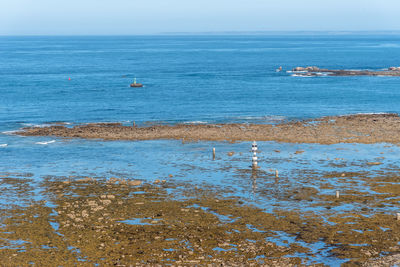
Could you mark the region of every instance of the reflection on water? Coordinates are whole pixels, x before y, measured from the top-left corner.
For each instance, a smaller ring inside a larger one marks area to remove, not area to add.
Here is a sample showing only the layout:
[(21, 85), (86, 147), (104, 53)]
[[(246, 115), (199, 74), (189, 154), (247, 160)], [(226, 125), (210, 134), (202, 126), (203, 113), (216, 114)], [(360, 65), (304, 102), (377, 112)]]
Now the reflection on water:
[[(14, 245), (10, 240), (26, 240), (18, 246), (19, 251), (24, 251), (32, 240), (19, 233), (12, 238), (7, 234), (17, 221), (15, 211), (24, 217), (41, 218), (38, 225), (45, 225), (54, 234), (50, 239), (67, 235), (69, 230), (63, 231), (64, 223), (58, 216), (67, 202), (75, 208), (71, 216), (84, 221), (88, 218), (104, 221), (108, 215), (93, 218), (86, 208), (103, 213), (106, 206), (116, 203), (114, 211), (116, 222), (129, 226), (146, 227), (157, 227), (164, 224), (165, 220), (159, 220), (156, 213), (127, 213), (121, 216), (126, 210), (114, 199), (131, 200), (133, 207), (140, 207), (151, 200), (146, 208), (150, 210), (166, 208), (156, 206), (162, 204), (168, 194), (168, 201), (179, 203), (179, 210), (171, 210), (171, 214), (197, 210), (208, 214), (218, 219), (217, 225), (229, 224), (227, 232), (234, 233), (240, 229), (235, 226), (243, 222), (242, 216), (250, 220), (247, 224), (256, 227), (264, 237), (271, 237), (269, 230), (285, 232), (291, 237), (300, 230), (290, 228), (290, 223), (283, 228), (267, 225), (258, 225), (259, 218), (250, 219), (256, 215), (235, 213), (226, 206), (222, 209), (214, 207), (209, 203), (183, 203), (188, 198), (200, 199), (205, 195), (213, 199), (235, 199), (242, 205), (251, 205), (265, 212), (262, 216), (280, 216), (277, 211), (285, 211), (287, 220), (301, 222), (315, 228), (307, 230), (314, 233), (310, 236), (305, 232), (299, 236), (303, 248), (311, 249), (317, 256), (319, 262), (330, 262), (331, 255), (343, 255), (347, 260), (357, 253), (375, 254), (363, 246), (350, 245), (368, 243), (370, 232), (358, 232), (366, 227), (374, 230), (377, 238), (388, 238), (388, 246), (384, 251), (390, 251), (391, 240), (381, 228), (374, 229), (374, 224), (397, 232), (397, 226), (392, 224), (400, 200), (398, 186), (400, 182), (397, 175), (399, 168), (397, 158), (400, 149), (396, 146), (387, 144), (364, 145), (360, 144), (319, 145), (313, 144), (283, 144), (272, 142), (259, 142), (259, 169), (251, 169), (251, 143), (197, 142), (164, 141), (112, 142), (59, 139), (45, 145), (35, 144), (46, 141), (41, 138), (12, 136), (8, 138), (9, 146), (2, 148), (0, 166), (0, 200), (6, 210), (1, 217), (4, 230), (4, 247)], [(125, 193), (112, 189), (114, 185), (110, 184), (103, 188), (93, 183), (87, 194), (84, 184), (105, 180), (127, 186), (131, 180), (139, 180), (145, 183), (155, 183), (166, 191), (154, 194), (154, 190), (146, 186), (136, 190), (128, 189)], [(339, 240), (341, 245), (330, 246), (327, 241), (322, 254), (315, 248), (323, 246), (322, 240), (308, 239), (317, 236), (314, 230), (335, 231), (336, 227), (348, 230), (332, 235), (322, 231), (320, 238)], [(239, 253), (230, 245), (222, 246), (216, 245), (209, 249), (216, 253)], [(306, 251), (289, 252), (291, 256), (309, 260)], [(79, 254), (76, 250), (70, 251), (76, 259), (80, 259), (84, 250), (74, 242), (73, 247), (79, 248)], [(287, 238), (283, 241), (282, 234), (268, 240), (294, 242)], [(213, 146), (216, 150), (215, 161), (210, 155)], [(163, 247), (164, 251), (178, 251), (173, 247)], [(254, 255), (258, 259), (269, 260), (261, 255)], [(75, 226), (69, 222), (69, 227), (81, 227), (75, 221)], [(340, 198), (336, 200), (335, 193), (340, 190)], [(51, 246), (40, 242), (40, 247)], [(113, 191), (103, 192), (110, 186)], [(30, 210), (33, 202), (37, 208)], [(279, 176), (274, 172), (279, 169)]]
[[(288, 192), (304, 187), (311, 187), (317, 190), (317, 194), (332, 195), (338, 190), (345, 195), (347, 190), (353, 190), (362, 193), (376, 194), (379, 180), (373, 178), (388, 172), (396, 172), (399, 168), (397, 159), (400, 149), (396, 146), (388, 144), (377, 144), (373, 145), (355, 144), (322, 145), (312, 144), (283, 144), (272, 142), (259, 142), (259, 169), (255, 170), (251, 169), (251, 142), (236, 143), (212, 142), (189, 142), (183, 144), (179, 141), (170, 141), (164, 140), (133, 142), (110, 142), (62, 139), (56, 139), (56, 142), (45, 145), (35, 145), (44, 138), (10, 136), (8, 147), (2, 149), (0, 164), (0, 175), (12, 173), (31, 173), (31, 181), (39, 181), (46, 176), (62, 176), (68, 179), (77, 179), (88, 176), (95, 177), (112, 177), (145, 181), (172, 180), (198, 185), (207, 185), (224, 189), (225, 194), (244, 198), (263, 208), (268, 209), (274, 206), (294, 208), (315, 209), (310, 201), (299, 205), (287, 202), (284, 197)], [(213, 147), (216, 147), (216, 157), (213, 161), (210, 156)], [(381, 209), (389, 211), (396, 208), (392, 205), (387, 205)], [(275, 170), (279, 170), (279, 177), (276, 177)], [(371, 164), (375, 162), (383, 163), (379, 165)], [(306, 151), (303, 153), (296, 153), (296, 151)], [(378, 183), (369, 186), (374, 181)]]

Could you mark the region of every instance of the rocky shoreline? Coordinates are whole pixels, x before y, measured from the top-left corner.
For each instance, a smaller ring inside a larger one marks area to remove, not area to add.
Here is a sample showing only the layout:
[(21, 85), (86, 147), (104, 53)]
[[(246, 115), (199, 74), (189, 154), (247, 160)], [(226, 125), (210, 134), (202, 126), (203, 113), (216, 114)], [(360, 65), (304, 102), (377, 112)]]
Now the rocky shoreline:
[(310, 66), (308, 67), (297, 67), (291, 70), (297, 76), (400, 76), (400, 67), (390, 67), (386, 69), (382, 70), (377, 70), (373, 71), (369, 70), (341, 70), (325, 69), (314, 66)]
[(112, 140), (145, 140), (168, 139), (182, 140), (182, 142), (203, 140), (208, 141), (271, 141), (291, 143), (316, 143), (325, 144), (348, 143), (400, 143), (400, 117), (396, 114), (357, 114), (353, 115), (324, 117), (318, 119), (286, 122), (274, 125), (266, 124), (192, 124), (156, 125), (143, 127), (131, 126), (124, 126), (119, 123), (99, 123), (85, 124), (69, 127), (62, 125), (55, 125), (47, 127), (28, 127), (22, 129), (15, 134), (25, 136), (51, 136), (67, 138), (78, 138)]
[[(349, 191), (339, 199), (316, 190), (310, 198), (315, 206), (326, 207), (318, 212), (303, 212), (296, 210), (276, 209), (270, 212), (245, 204), (240, 198), (223, 198), (223, 192), (211, 188), (195, 187), (177, 182), (172, 179), (161, 183), (130, 183), (135, 180), (95, 178), (76, 179), (63, 177), (49, 177), (34, 186), (32, 178), (4, 175), (0, 181), (0, 186), (10, 188), (2, 195), (18, 197), (20, 202), (2, 206), (2, 226), (0, 233), (2, 247), (0, 254), (3, 266), (25, 266), (34, 264), (40, 266), (79, 266), (83, 265), (120, 266), (280, 266), (327, 266), (320, 261), (334, 260), (335, 265), (350, 266), (390, 266), (400, 263), (398, 256), (400, 225), (393, 214), (378, 212), (371, 213), (376, 206), (391, 205), (397, 192), (376, 195), (374, 199), (367, 193)], [(347, 203), (358, 203), (367, 207), (356, 212), (339, 213), (335, 208)], [(47, 200), (35, 200), (33, 191), (38, 187)], [(289, 195), (283, 194), (288, 201), (311, 201), (303, 198), (293, 199)], [(316, 243), (323, 244), (323, 251), (312, 249)], [(297, 188), (299, 194), (307, 194), (307, 187)], [(390, 175), (379, 178), (393, 181), (397, 178)], [(185, 199), (176, 199), (177, 195), (184, 195)], [(384, 254), (393, 256), (376, 258)], [(366, 182), (375, 183), (366, 177)]]

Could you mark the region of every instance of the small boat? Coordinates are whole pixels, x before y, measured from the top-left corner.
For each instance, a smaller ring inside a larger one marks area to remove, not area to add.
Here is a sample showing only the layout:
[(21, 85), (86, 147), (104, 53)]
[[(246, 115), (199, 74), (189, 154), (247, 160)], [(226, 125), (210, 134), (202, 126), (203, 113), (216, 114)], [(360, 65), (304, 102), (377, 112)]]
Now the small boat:
[(139, 83), (136, 82), (136, 77), (134, 80), (134, 83), (130, 84), (130, 87), (143, 87), (143, 84)]

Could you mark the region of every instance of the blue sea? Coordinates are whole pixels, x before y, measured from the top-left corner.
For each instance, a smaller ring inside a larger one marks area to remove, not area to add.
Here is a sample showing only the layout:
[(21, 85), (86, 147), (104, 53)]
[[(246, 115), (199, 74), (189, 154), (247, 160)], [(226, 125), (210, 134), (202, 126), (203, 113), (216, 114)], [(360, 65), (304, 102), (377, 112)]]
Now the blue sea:
[[(45, 176), (74, 177), (86, 176), (103, 177), (119, 177), (149, 181), (167, 178), (171, 173), (175, 180), (200, 185), (210, 185), (229, 191), (231, 195), (242, 197), (268, 211), (279, 208), (319, 212), (318, 208), (304, 203), (288, 203), (264, 192), (274, 188), (273, 173), (277, 169), (287, 185), (294, 188), (305, 184), (319, 186), (306, 173), (313, 172), (319, 175), (333, 170), (331, 159), (336, 158), (352, 163), (342, 167), (339, 171), (361, 171), (365, 168), (362, 162), (375, 161), (384, 154), (383, 165), (369, 167), (370, 173), (379, 173), (381, 169), (397, 166), (400, 150), (396, 145), (379, 144), (371, 145), (349, 144), (326, 145), (259, 142), (261, 174), (258, 178), (251, 173), (251, 143), (203, 142), (183, 143), (175, 140), (131, 141), (74, 140), (49, 137), (23, 137), (12, 134), (15, 130), (28, 126), (44, 126), (58, 121), (71, 124), (93, 122), (121, 122), (125, 124), (168, 123), (271, 123), (332, 115), (391, 112), (400, 113), (400, 77), (293, 77), (289, 71), (296, 66), (316, 66), (335, 69), (367, 69), (376, 70), (400, 65), (400, 35), (345, 34), (341, 35), (311, 34), (306, 35), (234, 35), (138, 36), (108, 36), (89, 37), (73, 36), (51, 37), (0, 37), (0, 175), (31, 176), (38, 182)], [(334, 194), (335, 190), (345, 190), (349, 185), (345, 181), (335, 180), (333, 189), (326, 189), (325, 193)], [(315, 261), (332, 265), (339, 264), (340, 260), (322, 256)], [(335, 207), (337, 212), (346, 212), (359, 207), (348, 204)], [(135, 77), (145, 87), (129, 88)], [(217, 157), (213, 162), (211, 158), (212, 147), (216, 147)], [(394, 212), (396, 207), (386, 206), (383, 211)], [(0, 203), (7, 203), (11, 199), (0, 197)], [(231, 151), (236, 152), (232, 157), (226, 154)], [(281, 65), (284, 71), (275, 72)], [(357, 190), (368, 190), (360, 186)]]
[[(298, 66), (317, 66), (336, 69), (379, 69), (400, 65), (400, 35), (342, 35), (254, 36), (143, 36), (121, 37), (0, 37), (0, 130), (19, 128), (21, 123), (38, 124), (55, 121), (77, 122), (110, 121), (134, 121), (138, 122), (159, 121), (170, 123), (195, 121), (214, 122), (268, 122), (277, 118), (295, 119), (364, 112), (400, 112), (399, 78), (377, 77), (335, 77), (313, 78), (292, 77), (285, 72), (277, 73), (276, 69), (281, 65), (285, 71)], [(146, 87), (139, 89), (128, 88), (134, 77)]]

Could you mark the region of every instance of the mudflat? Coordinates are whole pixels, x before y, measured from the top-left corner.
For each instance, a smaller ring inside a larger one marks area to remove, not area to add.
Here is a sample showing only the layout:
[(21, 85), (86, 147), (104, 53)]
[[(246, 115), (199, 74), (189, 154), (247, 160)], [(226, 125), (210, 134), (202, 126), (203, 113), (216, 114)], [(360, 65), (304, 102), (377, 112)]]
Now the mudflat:
[(316, 119), (299, 121), (289, 121), (274, 125), (268, 124), (187, 124), (165, 125), (155, 125), (142, 127), (132, 126), (125, 126), (119, 123), (94, 123), (78, 125), (73, 127), (68, 127), (61, 125), (55, 125), (47, 127), (30, 127), (21, 129), (17, 134), (25, 136), (54, 136), (58, 137), (115, 140), (144, 140), (167, 139), (180, 139), (186, 141), (195, 141), (199, 140), (208, 141), (271, 141), (293, 143), (317, 143), (324, 144), (347, 143), (398, 143), (400, 139), (400, 118), (398, 114), (358, 114), (342, 116), (329, 116)]

